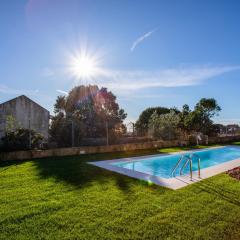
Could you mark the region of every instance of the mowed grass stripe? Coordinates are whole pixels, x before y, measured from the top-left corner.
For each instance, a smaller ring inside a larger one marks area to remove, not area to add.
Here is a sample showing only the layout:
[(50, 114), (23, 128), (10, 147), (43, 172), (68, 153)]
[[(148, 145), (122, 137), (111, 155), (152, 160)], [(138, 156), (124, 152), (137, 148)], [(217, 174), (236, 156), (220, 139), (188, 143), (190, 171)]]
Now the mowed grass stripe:
[[(0, 168), (0, 239), (240, 239), (240, 183), (224, 173), (176, 191), (153, 185), (92, 166), (86, 163), (90, 161), (157, 153), (160, 151), (150, 150), (132, 152), (90, 155), (74, 157), (54, 158), (42, 159), (31, 161), (1, 163)], [(162, 152), (179, 151), (179, 148), (163, 149)]]

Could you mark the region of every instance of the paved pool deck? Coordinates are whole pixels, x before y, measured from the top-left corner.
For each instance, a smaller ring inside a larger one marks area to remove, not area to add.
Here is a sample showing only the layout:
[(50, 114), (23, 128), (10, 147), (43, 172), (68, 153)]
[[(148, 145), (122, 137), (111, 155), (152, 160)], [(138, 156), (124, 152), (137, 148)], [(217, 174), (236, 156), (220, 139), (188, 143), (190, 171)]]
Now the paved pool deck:
[[(138, 179), (144, 180), (161, 186), (176, 190), (202, 180), (213, 176), (232, 169), (236, 167), (240, 166), (240, 159), (233, 160), (213, 166), (207, 168), (201, 169), (201, 176), (202, 177), (198, 178), (198, 172), (194, 170), (192, 181), (189, 175), (179, 176), (171, 178), (163, 178), (156, 176), (136, 171), (116, 166), (112, 165), (112, 163), (119, 162), (124, 162), (144, 160), (144, 159), (155, 156), (164, 156), (176, 154), (183, 154), (189, 152), (194, 152), (203, 151), (209, 149), (218, 148), (222, 147), (211, 147), (206, 149), (186, 151), (177, 152), (166, 154), (160, 154), (137, 157), (126, 158), (110, 160), (93, 162), (88, 163), (114, 172), (115, 172), (131, 177)], [(238, 146), (233, 146), (236, 147)]]

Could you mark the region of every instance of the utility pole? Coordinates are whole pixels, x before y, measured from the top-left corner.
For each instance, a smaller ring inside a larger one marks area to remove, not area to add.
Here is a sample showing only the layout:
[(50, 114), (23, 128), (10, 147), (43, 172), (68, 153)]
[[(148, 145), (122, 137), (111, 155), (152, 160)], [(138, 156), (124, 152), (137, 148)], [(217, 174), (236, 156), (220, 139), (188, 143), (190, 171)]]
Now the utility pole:
[(71, 121), (72, 135), (71, 133), (72, 137), (72, 146), (73, 148), (75, 144), (74, 143), (74, 122), (72, 118)]
[(30, 113), (29, 116), (29, 149), (31, 149), (31, 124)]
[(106, 141), (107, 147), (109, 144), (109, 132), (108, 125), (108, 121), (106, 121)]

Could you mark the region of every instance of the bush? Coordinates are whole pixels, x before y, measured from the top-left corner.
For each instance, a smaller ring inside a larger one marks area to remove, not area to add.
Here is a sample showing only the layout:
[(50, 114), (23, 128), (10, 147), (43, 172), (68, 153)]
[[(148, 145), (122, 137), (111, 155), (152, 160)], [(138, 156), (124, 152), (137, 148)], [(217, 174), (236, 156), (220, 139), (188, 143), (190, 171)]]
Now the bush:
[[(42, 135), (32, 130), (21, 128), (19, 128), (14, 131), (8, 132), (7, 132), (6, 136), (2, 138), (2, 150), (5, 151), (28, 150), (29, 149), (37, 149), (41, 148), (44, 139)], [(30, 136), (31, 138), (31, 147), (30, 144)]]
[(164, 140), (171, 140), (176, 139), (179, 134), (178, 127), (178, 126), (180, 119), (178, 115), (174, 111), (170, 111), (170, 113), (159, 115), (156, 112), (152, 114), (152, 115), (149, 122), (149, 127), (150, 135), (155, 138), (160, 138)]

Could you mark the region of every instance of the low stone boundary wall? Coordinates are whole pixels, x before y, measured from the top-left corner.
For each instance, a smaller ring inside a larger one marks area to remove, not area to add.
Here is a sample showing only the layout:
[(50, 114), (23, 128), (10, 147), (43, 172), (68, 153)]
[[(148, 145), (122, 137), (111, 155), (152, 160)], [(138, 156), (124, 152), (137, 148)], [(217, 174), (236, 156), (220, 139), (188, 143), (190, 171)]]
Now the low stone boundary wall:
[(173, 141), (156, 141), (141, 143), (122, 144), (118, 145), (100, 146), (96, 146), (67, 148), (61, 148), (45, 150), (32, 150), (26, 151), (6, 152), (0, 153), (0, 160), (17, 160), (32, 159), (48, 157), (61, 156), (79, 155), (84, 154), (105, 153), (110, 152), (131, 151), (133, 150), (150, 149), (168, 147), (187, 145), (188, 141), (180, 141), (177, 140)]
[[(181, 146), (185, 145), (189, 145), (189, 141), (181, 140), (175, 140), (173, 141), (156, 141), (141, 143), (136, 143), (124, 144), (105, 146), (96, 146), (68, 148), (61, 148), (45, 150), (34, 150), (26, 151), (8, 152), (4, 152), (0, 153), (0, 161), (9, 160), (19, 160), (32, 159), (48, 157), (78, 155), (87, 154), (104, 153), (111, 152), (130, 151), (134, 150), (151, 149), (169, 147)], [(213, 137), (208, 139), (209, 144), (219, 143), (220, 144), (227, 143), (240, 140), (240, 135), (235, 136)]]
[(211, 144), (215, 144), (228, 143), (238, 141), (240, 141), (240, 135), (236, 135), (234, 136), (215, 137), (209, 137), (208, 141), (210, 145)]

